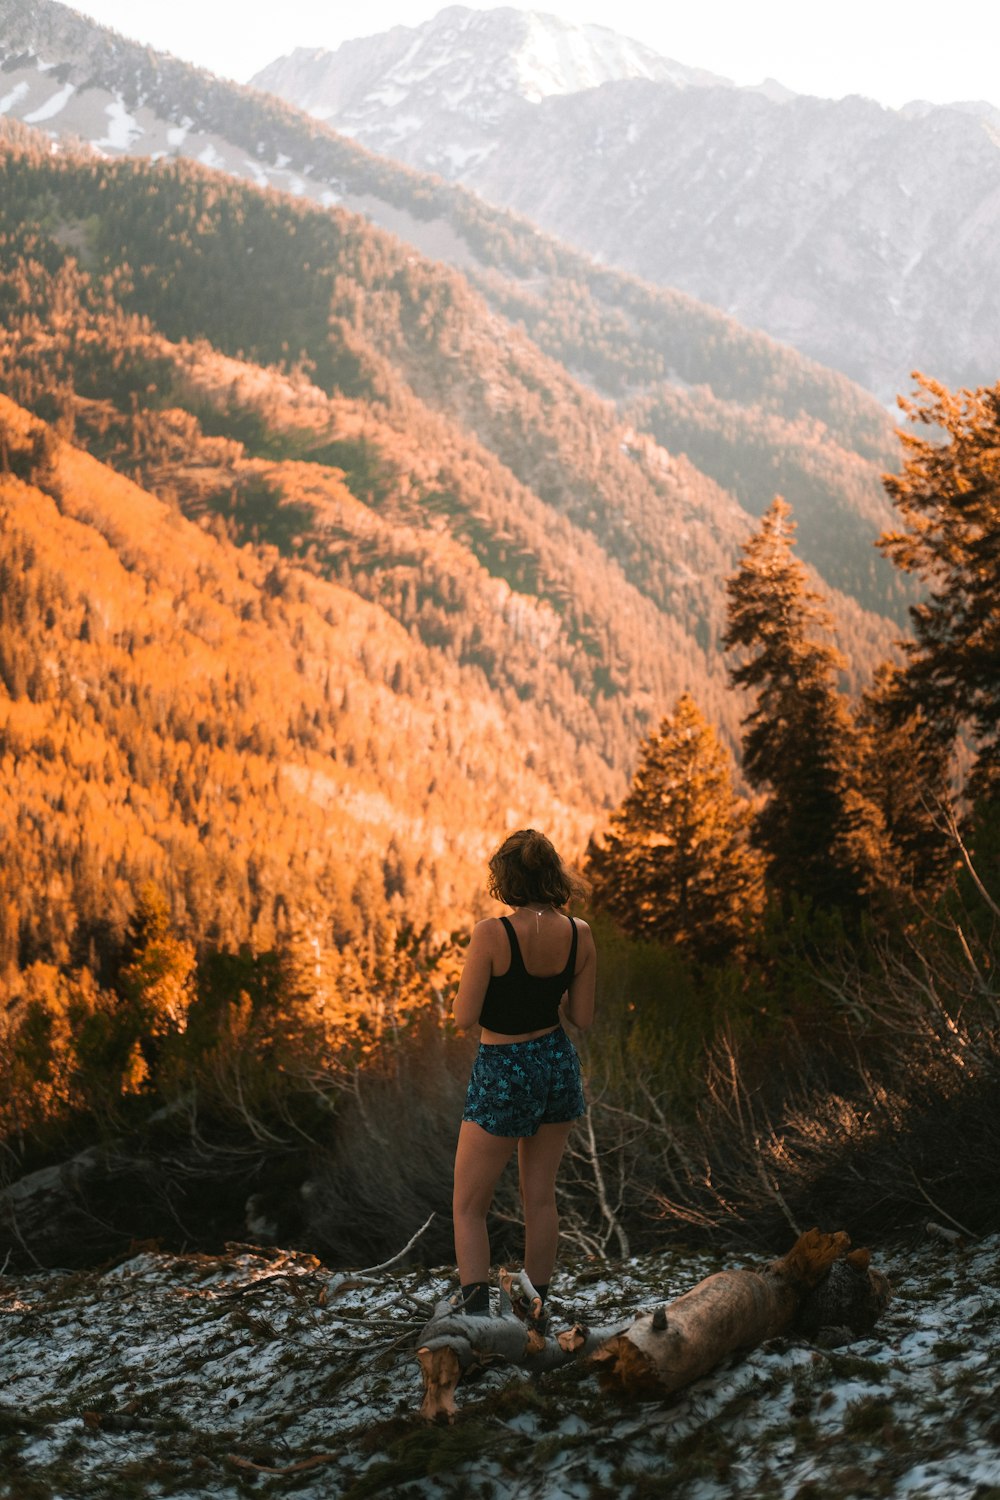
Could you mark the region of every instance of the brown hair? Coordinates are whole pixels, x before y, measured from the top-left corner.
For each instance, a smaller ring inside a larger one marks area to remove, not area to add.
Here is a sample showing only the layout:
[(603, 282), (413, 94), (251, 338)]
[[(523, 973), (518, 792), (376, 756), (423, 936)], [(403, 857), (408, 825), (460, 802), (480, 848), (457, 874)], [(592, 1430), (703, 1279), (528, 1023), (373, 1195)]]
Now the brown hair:
[(492, 896), (508, 905), (545, 904), (562, 907), (573, 897), (586, 895), (588, 887), (576, 874), (567, 870), (552, 843), (543, 833), (530, 828), (516, 831), (506, 837), (489, 860), (489, 891)]

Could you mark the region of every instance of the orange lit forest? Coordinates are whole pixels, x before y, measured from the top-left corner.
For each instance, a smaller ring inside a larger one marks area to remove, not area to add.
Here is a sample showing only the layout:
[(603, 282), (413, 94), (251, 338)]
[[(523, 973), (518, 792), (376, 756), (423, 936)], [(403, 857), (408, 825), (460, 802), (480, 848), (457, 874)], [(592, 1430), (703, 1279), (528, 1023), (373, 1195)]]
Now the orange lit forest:
[[(97, 1261), (144, 1237), (207, 1248), (256, 1234), (349, 1262), (392, 1252), (436, 1210), (423, 1253), (450, 1257), (450, 1167), (473, 1043), (455, 1032), (449, 1013), (466, 932), (486, 911), (484, 861), (504, 831), (529, 822), (546, 829), (586, 872), (601, 956), (598, 1023), (582, 1049), (592, 1105), (560, 1190), (568, 1241), (590, 1253), (712, 1232), (771, 1246), (794, 1224), (847, 1221), (860, 1237), (934, 1213), (976, 1231), (995, 1226), (1000, 1190), (1000, 1040), (996, 985), (1000, 661), (1000, 389), (953, 393), (922, 379), (895, 440), (843, 381), (825, 421), (788, 397), (788, 350), (747, 342), (731, 386), (666, 381), (670, 358), (637, 283), (633, 342), (582, 282), (481, 268), (469, 281), (351, 216), (253, 189), (196, 167), (54, 154), (26, 129), (7, 129), (0, 142), (0, 1115), (4, 1182), (27, 1186), (0, 1214), (0, 1252), (26, 1264)], [(510, 1186), (498, 1198), (498, 1246), (520, 1212)], [(72, 1189), (28, 1186), (73, 1157)], [(814, 405), (828, 389), (803, 366)]]

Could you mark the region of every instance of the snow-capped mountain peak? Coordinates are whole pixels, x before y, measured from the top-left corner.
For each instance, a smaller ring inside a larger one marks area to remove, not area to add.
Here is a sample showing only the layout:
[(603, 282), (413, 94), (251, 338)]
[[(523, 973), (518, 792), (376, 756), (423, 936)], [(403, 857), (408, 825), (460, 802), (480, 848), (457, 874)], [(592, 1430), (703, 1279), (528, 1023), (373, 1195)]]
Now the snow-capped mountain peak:
[[(449, 118), (453, 146), (456, 117), (472, 127), (494, 122), (509, 112), (554, 96), (573, 94), (624, 79), (642, 79), (678, 85), (725, 84), (729, 81), (665, 58), (640, 43), (597, 25), (576, 25), (550, 15), (505, 7), (482, 11), (455, 4), (416, 28), (398, 26), (382, 35), (345, 42), (335, 50), (299, 48), (267, 66), (251, 80), (253, 85), (296, 100), (319, 119), (336, 118), (341, 131), (366, 135), (381, 121), (387, 145), (403, 130), (435, 128), (434, 116), (444, 112)], [(474, 149), (474, 143), (462, 141), (462, 149)]]

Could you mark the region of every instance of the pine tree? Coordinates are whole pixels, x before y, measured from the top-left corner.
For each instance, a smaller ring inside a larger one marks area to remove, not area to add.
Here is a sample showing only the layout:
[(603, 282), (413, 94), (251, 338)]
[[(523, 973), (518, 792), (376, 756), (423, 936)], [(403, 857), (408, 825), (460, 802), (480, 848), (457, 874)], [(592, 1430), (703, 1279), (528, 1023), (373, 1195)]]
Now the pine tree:
[(120, 990), (145, 1034), (157, 1037), (184, 1030), (193, 996), (194, 947), (179, 938), (173, 929), (168, 902), (162, 891), (149, 882), (140, 889), (127, 940), (128, 959), (119, 976)]
[(677, 944), (699, 960), (716, 961), (738, 949), (760, 907), (761, 868), (747, 842), (748, 808), (733, 792), (728, 759), (713, 730), (687, 693), (641, 746), (638, 768), (624, 802), (612, 817), (602, 846), (591, 844), (588, 866), (596, 904), (608, 910), (625, 930), (636, 937)]
[(908, 695), (903, 671), (888, 663), (879, 668), (872, 686), (863, 697), (857, 723), (861, 734), (865, 786), (879, 810), (887, 848), (891, 853), (891, 878), (895, 885), (925, 898), (940, 890), (956, 864), (956, 848), (947, 828), (951, 800), (949, 747)]
[(756, 703), (743, 721), (743, 769), (751, 787), (768, 791), (767, 801), (754, 817), (751, 836), (766, 859), (768, 881), (783, 900), (796, 895), (819, 907), (858, 911), (875, 883), (880, 859), (878, 813), (863, 793), (859, 735), (848, 708), (836, 685), (836, 674), (844, 664), (840, 653), (824, 639), (833, 626), (820, 596), (808, 587), (804, 568), (792, 554), (795, 529), (789, 505), (777, 496), (753, 537), (743, 547), (739, 570), (727, 582), (729, 608), (725, 647), (742, 652), (740, 664), (729, 667), (732, 684), (756, 691)]
[(971, 788), (974, 793), (996, 788), (1000, 780), (1000, 424), (1000, 386), (952, 394), (936, 381), (917, 375), (920, 391), (915, 401), (899, 400), (911, 422), (932, 428), (946, 440), (933, 441), (911, 432), (900, 433), (906, 457), (901, 475), (886, 477), (885, 486), (907, 530), (883, 536), (879, 545), (899, 568), (917, 575), (930, 586), (930, 596), (910, 609), (916, 640), (906, 645), (907, 661), (903, 682), (910, 704), (918, 706), (942, 742), (950, 745), (963, 722), (971, 727), (979, 742)]

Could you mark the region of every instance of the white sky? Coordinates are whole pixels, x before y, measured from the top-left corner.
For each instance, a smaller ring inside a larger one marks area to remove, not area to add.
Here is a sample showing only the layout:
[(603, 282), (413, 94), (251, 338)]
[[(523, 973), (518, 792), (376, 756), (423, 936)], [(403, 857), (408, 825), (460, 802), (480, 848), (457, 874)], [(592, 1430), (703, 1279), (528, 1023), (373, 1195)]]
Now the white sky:
[[(938, 0), (840, 0), (836, 7), (796, 0), (554, 0), (530, 6), (573, 21), (599, 23), (642, 41), (669, 58), (719, 73), (743, 85), (771, 76), (798, 92), (837, 97), (858, 92), (895, 107), (917, 97), (940, 103), (983, 98), (1000, 105), (1000, 5), (997, 0), (959, 0), (949, 7)], [(416, 26), (443, 8), (443, 0), (367, 0), (362, 6), (335, 0), (240, 0), (239, 5), (203, 0), (76, 0), (77, 8), (130, 37), (240, 81), (294, 46), (335, 47), (350, 37), (375, 34), (397, 24)], [(474, 9), (489, 9), (486, 0), (465, 0)]]

